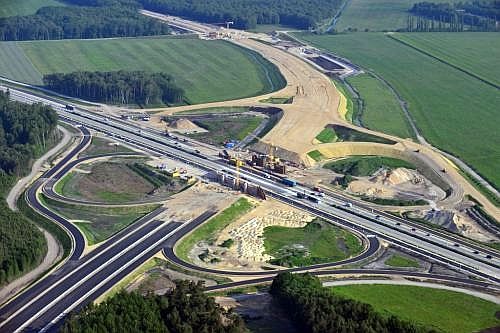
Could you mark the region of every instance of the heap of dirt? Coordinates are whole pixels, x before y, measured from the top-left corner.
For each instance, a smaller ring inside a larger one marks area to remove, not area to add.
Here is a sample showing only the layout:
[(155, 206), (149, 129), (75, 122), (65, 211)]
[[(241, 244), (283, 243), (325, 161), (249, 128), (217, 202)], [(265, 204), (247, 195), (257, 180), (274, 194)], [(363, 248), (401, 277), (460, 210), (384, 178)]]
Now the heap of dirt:
[(198, 126), (188, 119), (184, 118), (179, 118), (170, 122), (169, 127), (180, 130), (194, 130), (199, 128)]
[[(288, 207), (284, 204), (271, 200), (267, 200), (262, 202), (253, 210), (232, 223), (222, 230), (213, 243), (206, 242), (200, 242), (190, 251), (189, 256), (192, 261), (197, 265), (220, 269), (230, 269), (261, 270), (263, 265), (269, 266), (266, 261), (273, 258), (265, 253), (263, 234), (266, 226), (281, 226), (293, 228), (297, 228), (304, 227), (307, 223), (312, 221), (314, 217), (297, 209)], [(234, 244), (226, 248), (221, 245), (230, 238)]]
[(481, 227), (478, 223), (468, 216), (465, 212), (456, 210), (442, 210), (433, 209), (429, 210), (417, 211), (409, 213), (409, 217), (414, 217), (419, 218), (444, 228), (450, 231), (481, 242), (496, 242), (500, 241), (497, 237)]
[(398, 168), (391, 170), (383, 168), (369, 177), (360, 177), (355, 180), (350, 182), (346, 190), (353, 194), (358, 195), (388, 199), (397, 199), (408, 200), (423, 199), (433, 201), (443, 200), (446, 196), (446, 193), (423, 176), (418, 171), (404, 168)]

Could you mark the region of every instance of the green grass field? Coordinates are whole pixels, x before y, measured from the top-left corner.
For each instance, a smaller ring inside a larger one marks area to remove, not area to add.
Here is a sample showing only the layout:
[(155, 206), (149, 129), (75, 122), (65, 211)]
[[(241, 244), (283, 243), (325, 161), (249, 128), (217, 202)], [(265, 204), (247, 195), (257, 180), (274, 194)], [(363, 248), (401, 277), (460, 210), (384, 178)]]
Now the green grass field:
[(419, 264), (417, 260), (405, 256), (394, 254), (384, 262), (384, 264), (389, 266), (396, 267), (411, 267), (418, 268)]
[(466, 32), (461, 34), (431, 33), (418, 33), (394, 34), (393, 37), (405, 42), (422, 51), (430, 54), (446, 63), (456, 66), (493, 84), (500, 85), (500, 39), (497, 33), (482, 33)]
[(309, 157), (311, 157), (314, 161), (318, 162), (322, 160), (324, 157), (318, 150), (314, 150), (307, 153)]
[(453, 333), (466, 333), (475, 332), (500, 325), (500, 320), (495, 318), (495, 313), (500, 310), (500, 306), (490, 302), (468, 295), (451, 291), (411, 286), (383, 285), (353, 285), (333, 287), (332, 292), (370, 304), (378, 311), (384, 314), (392, 315), (446, 332)]
[(309, 223), (304, 228), (291, 228), (279, 226), (272, 226), (264, 228), (264, 245), (267, 253), (275, 257), (270, 262), (277, 265), (290, 267), (303, 266), (327, 262), (332, 262), (342, 260), (359, 253), (363, 250), (363, 246), (358, 238), (347, 231), (331, 225), (321, 220), (317, 219)]
[(166, 72), (174, 77), (178, 85), (186, 91), (186, 102), (192, 104), (242, 98), (271, 92), (284, 86), (285, 82), (277, 68), (257, 54), (225, 41), (207, 41), (191, 38), (184, 39), (164, 37), (160, 38), (133, 38), (123, 39), (89, 40), (34, 41), (26, 42), (0, 42), (0, 75), (34, 84), (41, 84), (42, 75), (57, 72), (70, 72), (79, 70), (96, 71), (141, 70), (156, 72)]
[(229, 140), (236, 140), (240, 141), (257, 129), (264, 119), (261, 117), (249, 115), (238, 115), (240, 116), (219, 117), (208, 119), (194, 121), (197, 125), (209, 131), (208, 132), (187, 134), (188, 136), (209, 144), (220, 145)]
[(331, 170), (337, 173), (349, 175), (358, 177), (369, 176), (381, 168), (393, 169), (401, 167), (412, 169), (416, 169), (415, 166), (403, 160), (388, 157), (374, 156), (353, 156), (340, 160), (326, 163), (323, 167)]
[(16, 16), (29, 15), (34, 14), (39, 8), (47, 6), (65, 6), (64, 2), (60, 2), (55, 0), (22, 0), (18, 1), (8, 0), (0, 0), (0, 17)]
[(179, 242), (177, 244), (175, 251), (178, 257), (186, 261), (189, 261), (188, 254), (195, 244), (203, 240), (212, 241), (221, 230), (251, 210), (254, 206), (246, 198), (240, 198), (229, 207), (212, 218), (193, 231), (192, 233), (188, 235)]
[[(500, 187), (500, 174), (497, 169), (500, 164), (500, 137), (498, 133), (499, 114), (498, 109), (499, 94), (497, 89), (470, 76), (379, 33), (357, 33), (331, 36), (299, 35), (319, 47), (331, 50), (380, 75), (394, 87), (408, 104), (409, 110), (417, 125), (426, 139), (434, 145), (459, 157), (474, 168), (498, 188)], [(487, 34), (492, 44), (495, 36)], [(485, 42), (484, 49), (490, 47)]]
[(333, 129), (329, 127), (328, 127), (324, 129), (316, 136), (316, 138), (317, 140), (323, 143), (327, 143), (336, 142), (338, 139), (337, 135)]
[(176, 115), (191, 115), (212, 114), (217, 114), (230, 113), (228, 114), (237, 113), (244, 113), (249, 111), (249, 107), (209, 107), (211, 108), (206, 108), (191, 110), (182, 111), (174, 113)]
[(390, 134), (403, 138), (409, 138), (414, 137), (410, 126), (401, 108), (397, 99), (385, 84), (373, 76), (368, 74), (361, 74), (347, 79), (348, 83), (352, 85), (357, 90), (363, 101), (363, 110), (361, 118), (362, 124), (369, 129), (375, 130)]
[[(351, 0), (342, 14), (336, 26), (336, 31), (343, 31), (349, 28), (354, 28), (361, 32), (367, 29), (371, 31), (392, 31), (406, 27), (406, 20), (408, 15), (407, 11), (411, 8), (414, 3), (423, 2), (419, 0)], [(434, 0), (435, 3), (442, 2), (455, 2), (455, 0)]]
[(90, 246), (105, 240), (143, 216), (157, 208), (159, 205), (148, 205), (124, 207), (100, 207), (71, 204), (60, 202), (53, 200), (41, 195), (41, 201), (52, 210), (71, 220), (78, 220), (75, 223), (85, 235)]

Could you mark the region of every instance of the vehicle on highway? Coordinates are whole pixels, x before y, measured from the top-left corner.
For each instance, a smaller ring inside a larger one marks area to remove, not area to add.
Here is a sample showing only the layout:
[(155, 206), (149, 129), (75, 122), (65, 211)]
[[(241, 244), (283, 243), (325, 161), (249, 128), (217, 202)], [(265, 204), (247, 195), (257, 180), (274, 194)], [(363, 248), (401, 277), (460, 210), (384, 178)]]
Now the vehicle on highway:
[(287, 178), (283, 178), (281, 182), (286, 185), (292, 187), (296, 186), (297, 184), (297, 182), (295, 180)]
[(67, 104), (65, 105), (65, 109), (69, 111), (73, 111), (74, 109), (75, 108), (71, 105)]

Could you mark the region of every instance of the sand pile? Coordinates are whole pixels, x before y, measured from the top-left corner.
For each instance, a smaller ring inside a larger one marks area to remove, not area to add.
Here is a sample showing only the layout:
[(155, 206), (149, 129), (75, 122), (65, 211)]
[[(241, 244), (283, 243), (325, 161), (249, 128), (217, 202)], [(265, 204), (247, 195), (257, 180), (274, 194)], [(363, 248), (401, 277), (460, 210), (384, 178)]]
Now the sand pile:
[(199, 128), (199, 127), (188, 119), (184, 118), (180, 118), (173, 121), (169, 124), (169, 127), (180, 130), (194, 130)]
[(404, 168), (397, 168), (393, 170), (381, 169), (370, 177), (360, 177), (348, 184), (347, 191), (356, 195), (374, 197), (388, 199), (397, 199), (408, 200), (423, 199), (433, 201), (443, 200), (446, 196), (446, 193), (423, 176), (418, 171)]
[(275, 210), (264, 216), (253, 218), (245, 223), (229, 231), (229, 235), (234, 239), (237, 246), (237, 252), (238, 258), (251, 261), (265, 262), (273, 258), (265, 253), (263, 236), (265, 228), (269, 226), (282, 226), (292, 228), (297, 228), (304, 227), (307, 223), (312, 221), (313, 217), (310, 214), (294, 211)]

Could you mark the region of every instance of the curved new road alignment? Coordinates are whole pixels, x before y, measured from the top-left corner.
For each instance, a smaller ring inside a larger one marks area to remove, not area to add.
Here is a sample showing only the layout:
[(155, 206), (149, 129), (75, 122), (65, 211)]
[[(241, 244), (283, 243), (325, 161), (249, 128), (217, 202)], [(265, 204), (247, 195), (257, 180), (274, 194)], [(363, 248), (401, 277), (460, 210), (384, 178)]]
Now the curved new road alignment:
[[(56, 322), (69, 311), (85, 304), (96, 297), (128, 272), (145, 260), (150, 255), (165, 247), (167, 240), (181, 232), (180, 229), (190, 224), (158, 221), (154, 219), (162, 211), (155, 211), (120, 233), (82, 259), (68, 261), (62, 268), (23, 293), (0, 309), (0, 331), (16, 332), (21, 330), (36, 331)], [(294, 191), (276, 182), (247, 171), (242, 171), (242, 179), (262, 187), (267, 194), (277, 199), (343, 226), (349, 226), (367, 234), (373, 234), (388, 242), (491, 281), (496, 284), (481, 281), (422, 273), (400, 272), (401, 275), (445, 280), (449, 282), (465, 283), (471, 286), (486, 288), (498, 288), (499, 276), (497, 253), (490, 261), (485, 261), (481, 254), (472, 253), (469, 247), (462, 246), (456, 247), (448, 241), (433, 233), (426, 237), (420, 229), (389, 228), (388, 224), (400, 220), (394, 220), (390, 217), (377, 218), (376, 214), (357, 207), (351, 210), (341, 210), (331, 202), (336, 200), (328, 196), (322, 199), (327, 203), (315, 204), (297, 198)], [(145, 150), (167, 155), (195, 165), (207, 171), (225, 171), (232, 178), (235, 172), (232, 167), (222, 164), (218, 161), (181, 147), (170, 139), (140, 130), (135, 126), (114, 120), (97, 116), (80, 109), (72, 113), (64, 112), (64, 104), (26, 94), (31, 101), (40, 101), (53, 106), (61, 117), (108, 134)], [(395, 275), (399, 272), (390, 270), (386, 271), (358, 270), (344, 270), (322, 271), (315, 274), (379, 274)], [(256, 282), (253, 280), (240, 283), (249, 284)]]

